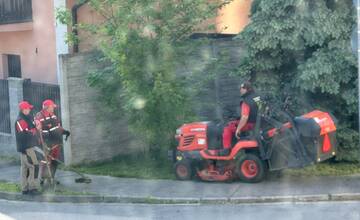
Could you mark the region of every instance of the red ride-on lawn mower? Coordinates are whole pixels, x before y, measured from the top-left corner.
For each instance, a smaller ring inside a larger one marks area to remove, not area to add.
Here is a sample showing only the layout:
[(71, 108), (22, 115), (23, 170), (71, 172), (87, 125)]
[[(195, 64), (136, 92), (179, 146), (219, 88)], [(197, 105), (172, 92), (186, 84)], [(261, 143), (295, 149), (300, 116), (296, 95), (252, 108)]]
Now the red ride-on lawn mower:
[(300, 168), (323, 161), (335, 156), (336, 152), (336, 141), (335, 137), (336, 125), (336, 119), (328, 113), (316, 110), (298, 117), (291, 117), (288, 113), (284, 112), (277, 114), (270, 113), (269, 109), (261, 100), (258, 104), (259, 111), (255, 128), (251, 133), (245, 134), (238, 140), (233, 138), (233, 146), (229, 155), (225, 156), (218, 156), (218, 152), (222, 149), (222, 137), (223, 125), (212, 122), (196, 122), (182, 125), (176, 132), (176, 138), (178, 142), (177, 149), (171, 154), (175, 164), (175, 174), (178, 180), (189, 180), (196, 176), (205, 181), (230, 181), (238, 178), (243, 181), (253, 183), (262, 181), (268, 171), (277, 171), (286, 168)]

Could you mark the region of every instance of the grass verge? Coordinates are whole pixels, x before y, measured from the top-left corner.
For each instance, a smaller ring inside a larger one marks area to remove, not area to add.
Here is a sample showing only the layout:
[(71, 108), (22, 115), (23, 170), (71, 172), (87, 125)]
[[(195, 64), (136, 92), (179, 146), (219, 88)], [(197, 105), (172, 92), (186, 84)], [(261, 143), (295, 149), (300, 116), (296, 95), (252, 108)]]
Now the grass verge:
[(134, 156), (120, 156), (116, 157), (109, 161), (88, 164), (79, 166), (75, 166), (68, 170), (74, 169), (82, 173), (111, 176), (118, 177), (137, 178), (146, 179), (175, 179), (173, 172), (173, 165), (171, 161), (167, 160), (158, 160), (149, 158), (143, 155), (138, 155)]
[(337, 163), (326, 162), (322, 163), (311, 166), (306, 167), (302, 169), (289, 169), (284, 171), (285, 176), (286, 175), (295, 176), (342, 176), (360, 174), (360, 165), (359, 163), (355, 163), (339, 162)]
[[(43, 191), (43, 195), (63, 195), (68, 196), (73, 195), (71, 196), (84, 195), (96, 195), (91, 193), (85, 192), (76, 192), (72, 191), (62, 188), (57, 188), (55, 191), (55, 192), (51, 190), (45, 190)], [(21, 188), (19, 184), (1, 181), (0, 182), (0, 192), (21, 193)]]
[(20, 157), (10, 156), (8, 156), (0, 155), (0, 164), (7, 164), (20, 165)]
[[(173, 164), (169, 160), (162, 161), (146, 158), (148, 157), (137, 155), (139, 156), (120, 156), (116, 157), (111, 160), (97, 163), (92, 163), (84, 165), (72, 167), (71, 168), (83, 173), (89, 174), (110, 176), (117, 177), (137, 178), (144, 179), (175, 179), (175, 176), (173, 172)], [(284, 170), (284, 175), (295, 176), (340, 176), (360, 174), (360, 163), (334, 162), (325, 162), (315, 165), (306, 167), (302, 169), (290, 169)]]
[(12, 183), (0, 181), (0, 191), (3, 192), (21, 192), (21, 189), (19, 184)]

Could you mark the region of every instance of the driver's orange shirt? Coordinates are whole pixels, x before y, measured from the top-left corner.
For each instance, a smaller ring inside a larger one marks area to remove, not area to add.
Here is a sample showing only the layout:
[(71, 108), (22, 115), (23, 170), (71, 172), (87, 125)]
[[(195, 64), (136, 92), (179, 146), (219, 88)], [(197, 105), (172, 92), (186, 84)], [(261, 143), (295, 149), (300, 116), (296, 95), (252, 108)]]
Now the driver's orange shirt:
[[(248, 104), (244, 102), (242, 102), (241, 107), (241, 117), (245, 116), (249, 116), (250, 114), (250, 108)], [(241, 131), (245, 131), (252, 130), (254, 127), (254, 123), (251, 123), (247, 122), (241, 130)]]
[(244, 102), (242, 102), (241, 109), (241, 116), (249, 116), (250, 112), (250, 108), (248, 104)]

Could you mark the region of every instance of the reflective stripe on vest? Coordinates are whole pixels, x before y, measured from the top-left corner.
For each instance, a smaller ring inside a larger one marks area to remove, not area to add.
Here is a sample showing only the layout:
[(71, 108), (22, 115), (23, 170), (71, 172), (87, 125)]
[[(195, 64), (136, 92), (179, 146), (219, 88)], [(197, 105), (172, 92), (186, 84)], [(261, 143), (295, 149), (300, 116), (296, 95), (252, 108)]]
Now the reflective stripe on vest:
[(23, 131), (23, 129), (18, 121), (17, 120), (17, 124), (21, 132)]
[(60, 127), (58, 126), (56, 126), (48, 130), (51, 131), (52, 131)]

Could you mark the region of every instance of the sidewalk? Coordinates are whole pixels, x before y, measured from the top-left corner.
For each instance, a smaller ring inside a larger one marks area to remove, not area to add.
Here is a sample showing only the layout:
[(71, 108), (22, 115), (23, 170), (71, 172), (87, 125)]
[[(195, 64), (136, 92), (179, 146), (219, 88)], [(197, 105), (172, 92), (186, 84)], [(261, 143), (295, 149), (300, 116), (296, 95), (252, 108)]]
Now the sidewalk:
[[(119, 178), (104, 176), (87, 175), (92, 179), (92, 183), (88, 184), (82, 183), (75, 183), (74, 179), (79, 176), (71, 172), (58, 170), (57, 179), (61, 182), (61, 186), (71, 191), (78, 192), (85, 192), (93, 194), (95, 196), (79, 196), (75, 202), (81, 201), (90, 202), (139, 202), (168, 203), (239, 203), (266, 202), (297, 201), (320, 201), (343, 200), (360, 200), (360, 176), (332, 177), (315, 177), (307, 178), (293, 177), (271, 178), (256, 184), (249, 184), (240, 182), (226, 183), (213, 183), (194, 181), (154, 180), (146, 180), (126, 178)], [(20, 170), (19, 166), (13, 165), (0, 167), (0, 180), (18, 183)], [(0, 198), (4, 198), (4, 194), (0, 194)], [(55, 200), (53, 201), (69, 201), (67, 200)], [(19, 198), (18, 194), (15, 198)]]

